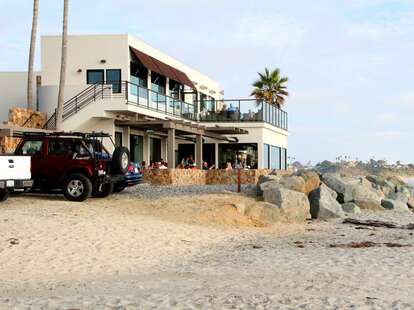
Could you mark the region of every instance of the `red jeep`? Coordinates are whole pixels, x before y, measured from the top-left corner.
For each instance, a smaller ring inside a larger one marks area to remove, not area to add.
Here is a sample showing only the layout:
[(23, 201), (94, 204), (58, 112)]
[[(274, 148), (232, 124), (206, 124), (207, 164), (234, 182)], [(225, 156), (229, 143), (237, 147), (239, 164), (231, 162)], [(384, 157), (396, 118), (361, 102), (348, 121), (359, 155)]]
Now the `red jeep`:
[(34, 182), (33, 189), (43, 191), (62, 190), (66, 198), (71, 201), (83, 201), (90, 197), (105, 197), (112, 193), (115, 183), (122, 181), (128, 169), (130, 155), (128, 149), (124, 147), (116, 147), (112, 155), (106, 150), (103, 144), (103, 139), (109, 139), (113, 143), (110, 135), (102, 133), (24, 133), (15, 152), (16, 155), (31, 155), (31, 171)]

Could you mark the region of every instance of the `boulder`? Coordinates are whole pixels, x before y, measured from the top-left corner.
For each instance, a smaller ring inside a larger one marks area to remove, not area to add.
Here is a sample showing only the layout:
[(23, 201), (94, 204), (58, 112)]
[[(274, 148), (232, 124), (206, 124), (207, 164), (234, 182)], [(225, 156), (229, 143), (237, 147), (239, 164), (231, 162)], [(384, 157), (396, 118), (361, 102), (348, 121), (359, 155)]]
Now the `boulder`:
[(359, 200), (374, 200), (378, 201), (379, 204), (381, 201), (384, 197), (381, 196), (375, 191), (373, 189), (366, 186), (361, 183), (352, 186), (352, 196), (354, 201)]
[(407, 204), (409, 208), (414, 209), (414, 198), (410, 198), (410, 199)]
[(381, 201), (369, 199), (362, 199), (360, 200), (355, 200), (356, 206), (357, 204), (360, 208), (361, 209), (365, 210), (380, 211), (384, 211), (384, 209), (381, 204)]
[(275, 205), (278, 207), (282, 215), (289, 221), (295, 221), (302, 222), (310, 218), (310, 208), (309, 201), (306, 195), (302, 193), (281, 187), (277, 185), (272, 186), (268, 186), (263, 192), (264, 201)]
[(312, 218), (325, 219), (343, 217), (345, 216), (340, 204), (337, 201), (332, 195), (330, 191), (326, 185), (322, 184), (321, 186), (313, 191), (309, 194), (310, 206), (310, 210)]
[(285, 220), (284, 216), (282, 214), (281, 208), (278, 206), (270, 203), (264, 202), (262, 202), (249, 209), (247, 214), (249, 217), (259, 221), (259, 222), (268, 224), (280, 222)]
[(348, 183), (345, 182), (338, 174), (328, 173), (327, 174), (323, 174), (322, 179), (323, 183), (324, 183), (338, 194), (337, 200), (341, 203), (351, 202), (353, 199), (352, 193), (353, 191), (352, 184)]
[(267, 182), (272, 181), (279, 181), (281, 178), (281, 176), (275, 175), (261, 175), (260, 177), (259, 175), (257, 186), (257, 196), (262, 196), (263, 194), (263, 190), (261, 189), (261, 185)]
[(308, 194), (319, 187), (321, 182), (318, 173), (312, 170), (299, 170), (296, 174), (296, 176), (302, 177), (305, 182), (305, 193)]
[(405, 188), (401, 188), (401, 189), (395, 192), (391, 192), (388, 196), (389, 199), (399, 201), (405, 204), (407, 204), (411, 197), (411, 195)]
[(389, 176), (391, 177), (387, 177), (386, 180), (398, 186), (403, 186), (407, 185), (405, 181), (401, 178), (397, 176)]
[(351, 203), (346, 203), (342, 205), (342, 209), (345, 213), (350, 214), (357, 214), (361, 213), (361, 208), (360, 210), (359, 206), (354, 203), (350, 202)]
[(394, 210), (400, 212), (410, 212), (407, 204), (400, 201), (398, 201), (390, 199), (383, 199), (381, 203), (384, 208), (388, 210)]
[(306, 190), (306, 186), (305, 182), (303, 178), (298, 176), (285, 176), (280, 179), (280, 185), (284, 188), (302, 193), (307, 194)]
[(395, 191), (395, 189), (396, 185), (383, 177), (374, 175), (370, 175), (366, 177), (367, 180), (380, 187), (384, 194), (387, 195), (391, 192)]

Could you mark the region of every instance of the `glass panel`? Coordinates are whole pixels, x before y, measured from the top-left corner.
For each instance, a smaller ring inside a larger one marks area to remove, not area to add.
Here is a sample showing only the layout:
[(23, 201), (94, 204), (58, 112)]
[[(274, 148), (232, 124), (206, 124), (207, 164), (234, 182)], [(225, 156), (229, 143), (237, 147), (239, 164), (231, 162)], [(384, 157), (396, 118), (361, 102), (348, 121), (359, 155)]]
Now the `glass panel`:
[(112, 87), (113, 93), (121, 93), (121, 70), (119, 69), (110, 69), (106, 70), (106, 80), (108, 84), (112, 84)]
[(276, 169), (280, 170), (280, 148), (275, 146), (271, 146), (271, 167), (272, 169)]
[(131, 160), (132, 162), (141, 163), (143, 160), (143, 138), (142, 136), (134, 135), (130, 135), (130, 144)]
[(263, 168), (265, 169), (269, 169), (270, 167), (269, 158), (270, 160), (269, 151), (270, 153), (270, 148), (268, 144), (264, 144), (263, 153)]
[(286, 162), (287, 156), (287, 150), (283, 148), (282, 147), (281, 154), (281, 168), (282, 170), (286, 170), (287, 168)]
[(19, 152), (20, 154), (18, 155), (37, 155), (41, 153), (42, 145), (42, 141), (26, 141)]

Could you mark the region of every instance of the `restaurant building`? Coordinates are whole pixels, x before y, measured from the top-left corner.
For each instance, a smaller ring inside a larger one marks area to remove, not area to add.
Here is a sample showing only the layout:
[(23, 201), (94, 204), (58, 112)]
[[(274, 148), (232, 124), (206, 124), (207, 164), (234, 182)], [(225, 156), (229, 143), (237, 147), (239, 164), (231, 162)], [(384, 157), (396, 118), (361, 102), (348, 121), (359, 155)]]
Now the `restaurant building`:
[[(206, 161), (209, 167), (224, 168), (228, 162), (250, 168), (287, 169), (288, 116), (286, 112), (264, 102), (251, 99), (226, 100), (219, 83), (185, 64), (167, 55), (130, 35), (74, 35), (68, 37), (68, 52), (63, 123), (64, 131), (102, 131), (112, 134), (115, 144), (130, 148), (132, 160), (136, 162), (157, 162), (164, 158), (170, 167), (178, 165), (183, 158), (192, 156), (199, 168)], [(54, 129), (60, 69), (61, 36), (42, 36), (41, 41), (41, 71), (37, 73), (36, 98), (38, 109), (48, 114), (49, 120), (45, 127)], [(13, 74), (14, 84), (0, 89), (0, 97), (9, 98), (7, 102), (1, 101), (3, 111), (13, 105), (19, 105), (25, 94), (27, 73), (0, 73), (0, 85), (5, 85), (9, 75)]]

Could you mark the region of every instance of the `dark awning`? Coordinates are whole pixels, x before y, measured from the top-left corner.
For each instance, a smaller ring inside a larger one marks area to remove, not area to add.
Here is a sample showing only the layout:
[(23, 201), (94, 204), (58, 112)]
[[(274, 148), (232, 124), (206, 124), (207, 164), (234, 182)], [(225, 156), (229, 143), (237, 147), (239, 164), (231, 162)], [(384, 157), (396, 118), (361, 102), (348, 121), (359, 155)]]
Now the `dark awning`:
[(195, 86), (185, 73), (165, 63), (160, 61), (155, 58), (144, 53), (134, 48), (130, 47), (130, 49), (146, 68), (157, 73), (188, 86), (195, 89)]

